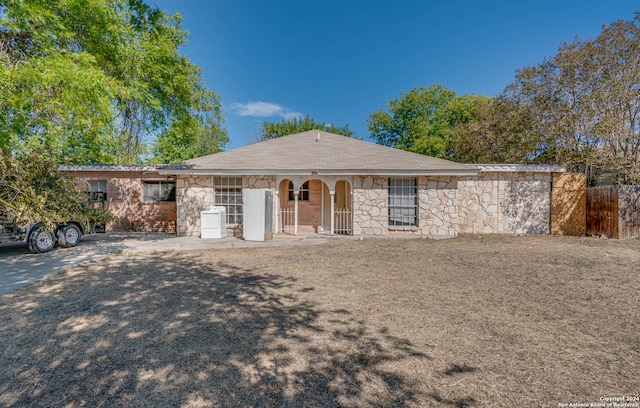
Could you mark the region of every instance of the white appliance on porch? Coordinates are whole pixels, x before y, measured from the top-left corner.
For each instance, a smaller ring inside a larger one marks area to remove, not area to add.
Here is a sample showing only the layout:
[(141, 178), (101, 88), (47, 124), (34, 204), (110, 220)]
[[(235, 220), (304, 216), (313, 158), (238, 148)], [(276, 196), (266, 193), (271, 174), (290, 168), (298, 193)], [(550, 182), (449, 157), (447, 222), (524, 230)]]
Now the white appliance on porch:
[(243, 194), (243, 215), (244, 219), (243, 228), (243, 239), (249, 241), (264, 241), (273, 238), (273, 191), (265, 189), (252, 189), (246, 188), (242, 190)]

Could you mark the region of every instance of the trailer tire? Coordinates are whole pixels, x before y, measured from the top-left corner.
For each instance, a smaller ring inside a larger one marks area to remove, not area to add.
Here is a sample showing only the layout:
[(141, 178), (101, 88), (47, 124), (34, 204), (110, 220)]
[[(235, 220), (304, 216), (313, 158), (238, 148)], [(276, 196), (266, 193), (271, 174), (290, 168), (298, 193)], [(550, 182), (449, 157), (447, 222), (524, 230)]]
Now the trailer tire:
[(57, 236), (59, 245), (66, 248), (75, 247), (79, 242), (81, 238), (82, 234), (80, 228), (75, 224), (68, 224), (57, 231)]
[(28, 244), (29, 248), (32, 253), (43, 253), (51, 251), (54, 247), (56, 242), (54, 234), (46, 230), (40, 226), (31, 231), (30, 235), (29, 233)]

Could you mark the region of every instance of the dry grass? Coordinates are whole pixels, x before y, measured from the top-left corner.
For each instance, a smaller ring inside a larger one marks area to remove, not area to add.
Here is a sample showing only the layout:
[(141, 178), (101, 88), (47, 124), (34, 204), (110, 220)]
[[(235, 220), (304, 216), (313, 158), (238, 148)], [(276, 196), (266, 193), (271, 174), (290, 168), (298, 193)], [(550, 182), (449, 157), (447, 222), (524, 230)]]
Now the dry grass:
[(445, 241), (409, 240), (333, 241), (325, 245), (112, 256), (106, 261), (72, 269), (0, 298), (0, 406), (78, 406), (273, 407), (294, 406), (351, 407), (475, 407), (556, 406), (563, 402), (598, 402), (601, 396), (622, 395), (637, 396), (640, 392), (640, 254), (638, 242), (538, 236), (516, 237), (462, 237)]

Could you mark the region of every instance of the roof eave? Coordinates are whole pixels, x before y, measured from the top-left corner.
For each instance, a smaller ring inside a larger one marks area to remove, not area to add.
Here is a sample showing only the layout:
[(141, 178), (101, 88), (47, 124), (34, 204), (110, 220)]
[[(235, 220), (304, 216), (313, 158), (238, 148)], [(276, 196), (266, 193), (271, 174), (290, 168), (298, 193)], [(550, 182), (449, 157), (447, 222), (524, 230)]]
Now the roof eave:
[(508, 172), (531, 173), (553, 173), (555, 172), (562, 173), (567, 171), (566, 167), (562, 165), (538, 164), (473, 164), (477, 166), (481, 172), (488, 172), (501, 173)]
[(321, 176), (333, 176), (337, 175), (344, 176), (376, 175), (403, 176), (475, 176), (481, 170), (470, 166), (468, 169), (435, 169), (427, 170), (405, 169), (367, 169), (363, 170), (351, 169), (332, 169), (320, 170), (298, 169), (284, 170), (262, 169), (159, 169), (158, 173), (162, 175), (202, 175), (241, 176), (258, 175), (263, 176), (268, 175), (281, 176), (285, 175), (296, 176), (316, 175)]

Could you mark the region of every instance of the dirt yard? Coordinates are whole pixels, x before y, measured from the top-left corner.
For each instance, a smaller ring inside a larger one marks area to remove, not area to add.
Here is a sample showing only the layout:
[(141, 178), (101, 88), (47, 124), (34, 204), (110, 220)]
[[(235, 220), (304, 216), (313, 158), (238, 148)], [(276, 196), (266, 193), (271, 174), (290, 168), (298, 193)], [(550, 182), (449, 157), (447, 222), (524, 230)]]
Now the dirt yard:
[(103, 407), (498, 407), (557, 407), (563, 403), (602, 403), (601, 397), (630, 397), (630, 401), (640, 396), (640, 242), (540, 236), (472, 236), (448, 240), (336, 240), (324, 245), (164, 253), (113, 255), (108, 260), (58, 273), (0, 299), (0, 406)]

